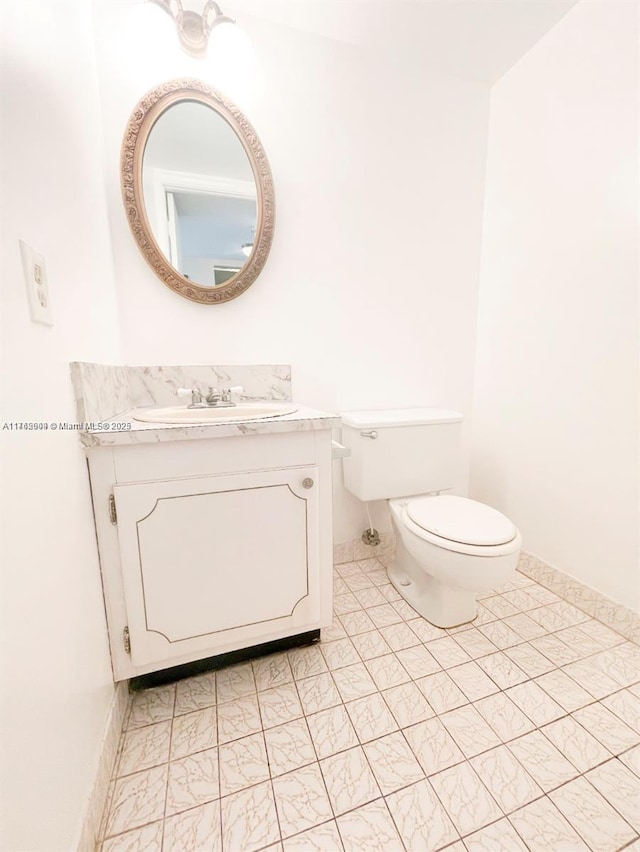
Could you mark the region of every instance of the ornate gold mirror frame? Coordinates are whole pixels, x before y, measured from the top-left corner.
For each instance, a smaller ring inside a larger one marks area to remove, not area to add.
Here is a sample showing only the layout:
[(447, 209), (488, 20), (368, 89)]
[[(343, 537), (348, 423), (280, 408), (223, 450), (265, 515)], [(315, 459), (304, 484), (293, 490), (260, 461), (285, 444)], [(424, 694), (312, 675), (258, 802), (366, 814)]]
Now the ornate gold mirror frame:
[[(121, 181), (123, 200), (129, 225), (145, 260), (162, 281), (179, 295), (198, 303), (213, 304), (229, 301), (242, 294), (255, 280), (264, 266), (270, 250), (274, 231), (275, 207), (273, 181), (267, 157), (255, 130), (241, 111), (221, 93), (197, 79), (182, 79), (167, 82), (148, 92), (138, 103), (132, 113), (126, 128), (121, 153)], [(228, 122), (242, 144), (252, 167), (257, 193), (257, 222), (252, 252), (240, 270), (225, 282), (215, 287), (201, 286), (183, 275), (173, 266), (160, 248), (151, 229), (145, 205), (142, 180), (144, 151), (150, 132), (161, 115), (174, 104), (186, 101), (199, 102), (213, 110)]]

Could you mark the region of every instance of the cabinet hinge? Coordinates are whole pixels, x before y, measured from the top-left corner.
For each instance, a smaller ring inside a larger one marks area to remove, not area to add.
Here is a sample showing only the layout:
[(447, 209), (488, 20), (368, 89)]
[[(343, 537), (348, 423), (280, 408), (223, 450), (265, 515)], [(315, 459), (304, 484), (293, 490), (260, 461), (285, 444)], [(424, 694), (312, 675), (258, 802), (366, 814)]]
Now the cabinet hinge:
[(117, 513), (116, 509), (115, 498), (113, 494), (111, 494), (108, 499), (109, 513), (110, 520), (112, 525), (117, 525)]
[(124, 649), (127, 654), (131, 654), (131, 643), (129, 627), (125, 626), (123, 630), (123, 641)]

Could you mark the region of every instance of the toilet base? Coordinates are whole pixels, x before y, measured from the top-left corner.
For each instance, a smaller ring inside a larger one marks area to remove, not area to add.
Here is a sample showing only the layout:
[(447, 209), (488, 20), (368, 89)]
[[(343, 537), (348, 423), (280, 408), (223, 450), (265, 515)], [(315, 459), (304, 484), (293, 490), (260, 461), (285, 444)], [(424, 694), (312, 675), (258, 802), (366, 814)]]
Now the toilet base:
[(477, 605), (474, 592), (443, 585), (433, 578), (426, 576), (423, 580), (420, 588), (405, 576), (394, 573), (393, 564), (387, 571), (391, 583), (406, 602), (419, 614), (433, 625), (442, 628), (452, 628), (474, 620), (477, 616)]

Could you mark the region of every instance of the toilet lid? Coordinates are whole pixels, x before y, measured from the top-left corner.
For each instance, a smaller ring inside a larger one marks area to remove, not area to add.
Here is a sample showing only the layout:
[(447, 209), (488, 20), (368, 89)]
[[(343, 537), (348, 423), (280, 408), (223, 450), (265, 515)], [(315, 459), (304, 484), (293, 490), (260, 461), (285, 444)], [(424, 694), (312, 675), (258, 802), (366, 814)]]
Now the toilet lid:
[(409, 501), (406, 510), (411, 520), (423, 529), (442, 538), (464, 544), (486, 546), (505, 544), (515, 538), (517, 531), (511, 521), (495, 509), (467, 498), (447, 495), (432, 497), (420, 497)]

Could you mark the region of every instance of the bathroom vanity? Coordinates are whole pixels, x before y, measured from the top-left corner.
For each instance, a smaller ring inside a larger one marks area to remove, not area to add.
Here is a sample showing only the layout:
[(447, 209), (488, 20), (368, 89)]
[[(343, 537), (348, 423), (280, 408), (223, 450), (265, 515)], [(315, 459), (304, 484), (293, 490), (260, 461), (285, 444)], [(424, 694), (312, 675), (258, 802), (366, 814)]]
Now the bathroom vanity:
[(294, 412), (271, 419), (191, 425), (148, 423), (131, 420), (129, 412), (114, 419), (119, 427), (82, 433), (87, 456), (115, 681), (129, 678), (316, 630), (331, 623), (332, 591), (331, 429), (341, 423), (336, 416), (297, 406)]

